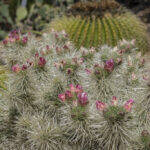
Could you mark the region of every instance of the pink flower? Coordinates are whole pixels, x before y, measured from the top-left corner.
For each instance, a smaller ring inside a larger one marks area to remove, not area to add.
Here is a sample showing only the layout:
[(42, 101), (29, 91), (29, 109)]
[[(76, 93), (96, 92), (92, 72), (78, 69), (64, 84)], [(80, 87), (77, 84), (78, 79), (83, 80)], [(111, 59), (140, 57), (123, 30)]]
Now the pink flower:
[(122, 63), (122, 58), (118, 58), (117, 57), (116, 62), (118, 65)]
[(35, 57), (39, 57), (39, 53), (37, 51), (35, 54)]
[(135, 102), (133, 101), (135, 100), (131, 99), (129, 100), (125, 103), (124, 107), (128, 112), (131, 111), (133, 103)]
[(145, 60), (146, 59), (142, 58), (140, 60), (140, 65), (143, 66), (145, 62)]
[(72, 93), (76, 92), (76, 89), (73, 84), (68, 85), (70, 86), (70, 90)]
[(66, 99), (66, 97), (64, 93), (63, 94), (59, 94), (58, 97), (63, 103)]
[(45, 58), (41, 57), (40, 56), (38, 64), (40, 67), (44, 67), (46, 63), (46, 62)]
[(27, 65), (23, 65), (22, 68), (23, 71), (27, 69)]
[(85, 106), (88, 102), (88, 100), (87, 93), (79, 93), (78, 96), (78, 101), (81, 106)]
[(71, 92), (72, 91), (67, 90), (65, 93), (66, 98), (72, 98), (73, 96)]
[(8, 41), (7, 39), (4, 39), (3, 42), (4, 45), (7, 45)]
[(17, 64), (13, 66), (12, 67), (12, 71), (16, 73), (20, 72), (21, 69), (19, 65)]
[(79, 64), (83, 64), (84, 62), (84, 58), (80, 58), (79, 60)]
[(86, 68), (85, 70), (87, 74), (91, 74), (93, 72), (91, 70)]
[(33, 66), (34, 64), (32, 60), (31, 62), (28, 58), (27, 63), (29, 66)]
[(98, 100), (96, 102), (96, 106), (97, 110), (104, 111), (102, 110), (106, 109), (106, 106), (108, 106), (104, 103)]
[(58, 39), (58, 35), (59, 34), (55, 33), (55, 38)]
[(25, 44), (27, 43), (28, 39), (27, 35), (26, 37), (25, 35), (22, 40), (22, 43)]
[(76, 65), (78, 62), (78, 61), (77, 57), (73, 57), (75, 58), (72, 58), (72, 60)]
[(13, 43), (14, 41), (15, 43), (15, 39), (11, 37), (9, 37), (9, 42)]
[(64, 44), (63, 49), (69, 49), (69, 48), (66, 44), (65, 46)]
[(15, 35), (15, 39), (16, 41), (20, 40), (20, 39), (19, 35)]
[(61, 66), (65, 66), (66, 65), (66, 61), (64, 60), (63, 59), (60, 63), (63, 65)]
[(56, 52), (59, 53), (62, 51), (61, 48), (57, 47), (56, 48)]
[(77, 86), (76, 84), (76, 93), (82, 93), (83, 91), (82, 86), (78, 84)]
[(143, 75), (143, 80), (145, 80), (145, 81), (149, 79), (148, 76), (149, 75)]
[(107, 60), (104, 67), (107, 71), (112, 72), (114, 68), (114, 60), (112, 59), (108, 60)]
[(116, 106), (118, 104), (118, 100), (116, 96), (113, 96), (112, 101), (112, 105)]
[(54, 65), (58, 70), (60, 66), (60, 63), (54, 63)]
[(50, 49), (49, 45), (46, 45), (46, 50), (50, 50)]
[(137, 79), (135, 73), (131, 73), (133, 74), (131, 76), (132, 80), (136, 80)]
[(67, 74), (71, 74), (72, 73), (72, 69), (70, 68), (67, 69)]

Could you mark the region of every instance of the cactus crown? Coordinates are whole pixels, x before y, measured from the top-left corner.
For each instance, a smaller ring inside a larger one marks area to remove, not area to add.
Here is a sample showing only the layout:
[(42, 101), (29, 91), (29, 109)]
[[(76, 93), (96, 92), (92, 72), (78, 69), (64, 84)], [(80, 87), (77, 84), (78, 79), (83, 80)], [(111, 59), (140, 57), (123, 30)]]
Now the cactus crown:
[(94, 15), (98, 16), (102, 16), (107, 12), (109, 12), (113, 14), (117, 14), (119, 11), (120, 13), (120, 11), (122, 7), (120, 4), (113, 0), (114, 1), (107, 0), (103, 0), (100, 2), (79, 2), (73, 5), (68, 11), (68, 13), (70, 13), (75, 16), (80, 15), (85, 16)]

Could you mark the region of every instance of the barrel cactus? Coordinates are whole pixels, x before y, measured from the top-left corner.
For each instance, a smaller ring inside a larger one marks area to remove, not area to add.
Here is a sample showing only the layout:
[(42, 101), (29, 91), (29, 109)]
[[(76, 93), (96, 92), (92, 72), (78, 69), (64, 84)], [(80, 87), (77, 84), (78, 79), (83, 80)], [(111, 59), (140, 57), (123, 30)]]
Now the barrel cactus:
[(148, 49), (148, 42), (146, 32), (146, 28), (145, 26), (135, 15), (125, 8), (118, 3), (113, 0), (103, 0), (100, 2), (80, 2), (75, 4), (70, 8), (65, 16), (61, 18), (56, 19), (51, 23), (50, 28), (54, 28), (54, 29), (59, 31), (61, 30), (65, 30), (68, 34), (71, 41), (73, 41), (78, 48), (82, 46), (87, 47), (97, 47), (97, 46), (106, 44), (110, 46), (116, 46), (118, 41), (124, 39), (128, 40), (135, 39), (137, 40), (137, 44), (140, 48), (140, 50), (144, 52)]
[[(3, 52), (8, 72), (8, 80), (6, 84), (8, 88), (0, 99), (0, 149), (8, 150), (9, 149), (15, 150), (19, 149), (30, 150), (35, 149), (44, 150), (42, 149), (51, 150), (100, 150), (104, 148), (107, 150), (130, 150), (134, 149), (140, 138), (140, 134), (136, 134), (138, 129), (143, 130), (143, 124), (149, 127), (149, 119), (145, 123), (145, 118), (141, 117), (141, 112), (148, 116), (148, 111), (144, 111), (143, 103), (150, 100), (147, 99), (147, 77), (145, 74), (145, 68), (144, 60), (135, 45), (135, 40), (129, 41), (124, 40), (118, 43), (117, 47), (113, 48), (105, 45), (98, 49), (98, 51), (94, 48), (87, 49), (82, 47), (80, 51), (75, 48), (73, 44), (69, 41), (65, 32), (58, 32), (46, 33), (39, 39), (30, 34), (23, 35), (15, 30), (3, 45)], [(149, 142), (143, 143), (141, 142), (140, 146), (144, 147)]]

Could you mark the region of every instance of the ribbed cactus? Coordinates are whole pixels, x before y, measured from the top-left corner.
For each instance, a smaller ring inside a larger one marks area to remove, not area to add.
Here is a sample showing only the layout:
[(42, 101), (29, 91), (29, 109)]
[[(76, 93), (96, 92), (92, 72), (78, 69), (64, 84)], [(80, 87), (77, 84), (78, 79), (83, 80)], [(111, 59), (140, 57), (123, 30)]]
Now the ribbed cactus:
[(78, 48), (82, 46), (87, 47), (97, 47), (97, 46), (106, 44), (110, 46), (116, 46), (117, 42), (120, 40), (124, 39), (128, 40), (135, 39), (137, 40), (137, 44), (140, 48), (140, 50), (144, 52), (148, 49), (148, 41), (146, 33), (146, 28), (144, 24), (133, 14), (128, 10), (127, 10), (114, 1), (104, 0), (102, 0), (100, 3), (96, 2), (76, 3), (78, 4), (73, 5), (69, 11), (69, 16), (68, 13), (65, 17), (59, 18), (53, 21), (50, 26), (51, 30), (53, 28), (58, 31), (65, 30), (69, 35), (70, 40), (74, 42)]
[(145, 125), (149, 126), (150, 121), (145, 122), (145, 118), (139, 116), (144, 113), (146, 117), (149, 115), (148, 108), (145, 112), (145, 106), (150, 107), (149, 101), (147, 98), (147, 79), (144, 73), (146, 69), (143, 58), (135, 45), (135, 41), (120, 41), (114, 49), (105, 45), (97, 50), (93, 48), (87, 49), (82, 47), (78, 52), (73, 44), (69, 41), (65, 32), (58, 32), (46, 33), (39, 39), (30, 34), (23, 35), (17, 31), (13, 31), (2, 47), (6, 62), (6, 67), (9, 71), (8, 75), (8, 79), (6, 83), (7, 89), (0, 98), (0, 149), (7, 150), (70, 150), (103, 150), (132, 150), (138, 147), (149, 147), (149, 136), (144, 137), (144, 140), (140, 140), (141, 132), (136, 132), (139, 128), (143, 131)]

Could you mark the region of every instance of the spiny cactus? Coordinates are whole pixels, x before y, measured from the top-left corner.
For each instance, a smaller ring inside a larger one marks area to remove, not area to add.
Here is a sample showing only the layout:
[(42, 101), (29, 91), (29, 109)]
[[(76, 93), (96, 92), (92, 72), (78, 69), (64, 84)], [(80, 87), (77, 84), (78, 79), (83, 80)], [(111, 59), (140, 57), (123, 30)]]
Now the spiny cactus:
[(77, 47), (79, 48), (82, 46), (89, 48), (87, 47), (97, 47), (97, 46), (106, 44), (110, 46), (116, 46), (119, 40), (123, 40), (124, 39), (129, 40), (136, 39), (136, 43), (137, 45), (140, 49), (140, 51), (144, 52), (149, 49), (148, 48), (148, 39), (146, 33), (146, 28), (144, 24), (133, 14), (132, 13), (121, 6), (117, 2), (113, 1), (106, 0), (106, 1), (102, 0), (102, 2), (96, 2), (78, 3), (72, 6), (69, 11), (69, 15), (67, 15), (61, 18), (55, 19), (50, 25), (50, 29), (54, 28), (54, 29), (59, 31), (64, 30), (68, 33), (70, 40), (74, 42)]
[[(5, 67), (4, 66), (0, 66), (0, 91), (4, 90), (6, 90), (5, 82), (7, 77), (6, 75), (6, 71), (7, 72)], [(2, 92), (0, 92), (0, 93), (1, 93)]]
[[(139, 135), (135, 134), (137, 129), (149, 124), (149, 119), (146, 123), (141, 116), (140, 118), (139, 107), (141, 113), (145, 107), (141, 107), (147, 96), (147, 79), (144, 73), (145, 68), (144, 60), (135, 45), (135, 40), (129, 41), (124, 40), (119, 42), (116, 48), (107, 47), (106, 45), (98, 49), (92, 48), (90, 49), (82, 48), (78, 51), (71, 42), (70, 43), (65, 32), (57, 32), (53, 31), (50, 35), (45, 33), (41, 39), (37, 39), (32, 35), (28, 34), (24, 35), (17, 31), (13, 31), (10, 36), (3, 45), (3, 56), (6, 60), (6, 67), (9, 71), (8, 74), (7, 89), (0, 98), (0, 109), (1, 113), (0, 118), (1, 122), (0, 127), (1, 132), (0, 137), (0, 148), (5, 150), (12, 149), (19, 149), (30, 150), (34, 149), (59, 150), (64, 150), (68, 149), (73, 150), (99, 150), (104, 147), (106, 150), (115, 149), (127, 149), (134, 148), (139, 139)], [(137, 135), (135, 139), (133, 135)]]

